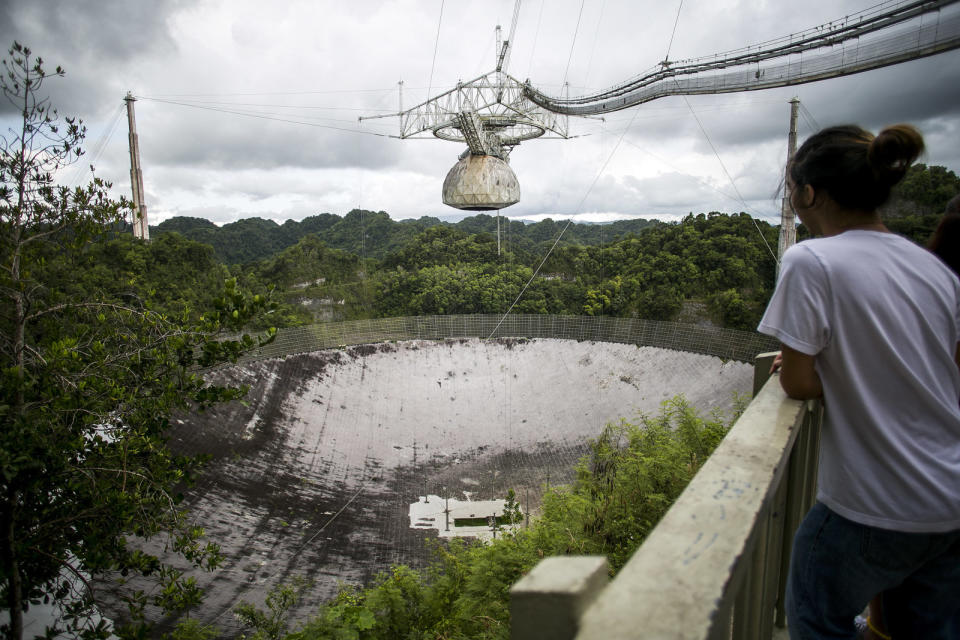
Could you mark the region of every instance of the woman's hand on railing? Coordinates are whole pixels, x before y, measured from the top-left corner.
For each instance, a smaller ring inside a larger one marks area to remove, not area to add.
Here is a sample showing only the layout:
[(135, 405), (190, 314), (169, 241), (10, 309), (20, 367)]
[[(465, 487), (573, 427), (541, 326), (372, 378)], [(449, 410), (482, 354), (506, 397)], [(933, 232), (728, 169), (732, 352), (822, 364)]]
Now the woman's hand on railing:
[(783, 357), (782, 351), (777, 353), (772, 362), (769, 372), (771, 374), (779, 372), (782, 365)]

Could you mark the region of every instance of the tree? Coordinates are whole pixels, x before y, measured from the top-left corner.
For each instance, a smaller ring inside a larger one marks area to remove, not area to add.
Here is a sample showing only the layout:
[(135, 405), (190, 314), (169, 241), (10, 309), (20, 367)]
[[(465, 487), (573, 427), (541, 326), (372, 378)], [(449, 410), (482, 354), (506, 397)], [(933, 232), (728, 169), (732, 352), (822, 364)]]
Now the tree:
[(288, 626), (288, 617), (290, 609), (295, 606), (312, 583), (301, 576), (295, 576), (290, 582), (278, 585), (271, 589), (265, 600), (267, 611), (258, 608), (253, 604), (243, 601), (234, 610), (236, 618), (245, 627), (254, 630), (254, 634), (248, 640), (279, 640), (284, 637)]
[(884, 207), (886, 216), (917, 214), (942, 214), (947, 203), (960, 192), (960, 178), (952, 171), (942, 166), (929, 166), (919, 163), (910, 167), (902, 182), (895, 187), (891, 201)]
[(721, 326), (743, 330), (750, 330), (758, 325), (763, 306), (758, 309), (758, 305), (751, 306), (736, 289), (728, 289), (719, 292), (709, 298), (709, 306), (711, 313), (718, 319)]
[(174, 317), (153, 310), (149, 301), (133, 294), (88, 289), (73, 274), (87, 259), (90, 247), (111, 237), (122, 224), (128, 203), (109, 199), (109, 185), (97, 177), (88, 185), (71, 190), (56, 184), (56, 173), (81, 157), (85, 129), (79, 119), (61, 118), (41, 93), (44, 83), (65, 73), (59, 66), (50, 74), (29, 49), (15, 42), (3, 64), (0, 90), (20, 115), (19, 126), (0, 138), (0, 418), (0, 592), (11, 621), (0, 630), (8, 639), (23, 636), (23, 612), (41, 600), (60, 602), (64, 613), (54, 630), (85, 638), (105, 638), (110, 632), (107, 623), (92, 616), (99, 595), (90, 578), (97, 575), (139, 573), (156, 582), (157, 591), (125, 593), (132, 622), (113, 631), (124, 637), (143, 636), (149, 627), (142, 613), (148, 603), (170, 612), (196, 606), (202, 595), (193, 579), (138, 548), (137, 542), (164, 535), (172, 548), (195, 566), (210, 569), (219, 562), (218, 546), (203, 540), (203, 529), (190, 523), (179, 503), (178, 489), (193, 480), (201, 460), (177, 456), (168, 449), (164, 436), (172, 410), (201, 409), (217, 401), (239, 397), (240, 389), (207, 386), (198, 368), (233, 359), (256, 342), (250, 337), (217, 341), (220, 330), (238, 331), (246, 317), (267, 303), (261, 298), (250, 300), (230, 281), (211, 312), (191, 323), (189, 309)]

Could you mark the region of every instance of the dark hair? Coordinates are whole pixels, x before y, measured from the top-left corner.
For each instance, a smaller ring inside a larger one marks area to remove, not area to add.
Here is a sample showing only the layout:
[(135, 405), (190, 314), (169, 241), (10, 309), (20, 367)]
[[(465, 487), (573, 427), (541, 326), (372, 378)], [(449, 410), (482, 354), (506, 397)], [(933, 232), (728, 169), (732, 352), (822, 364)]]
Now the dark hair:
[[(950, 213), (948, 207), (948, 213), (944, 215), (933, 234), (927, 248), (937, 255), (956, 273), (960, 276), (960, 213)], [(959, 204), (960, 199), (954, 198)]]
[(956, 214), (960, 215), (960, 193), (951, 199), (947, 204), (945, 208), (945, 214)]
[(816, 190), (825, 190), (837, 204), (848, 209), (872, 212), (889, 199), (891, 189), (904, 177), (910, 165), (924, 149), (923, 137), (912, 125), (900, 124), (886, 128), (876, 137), (855, 124), (827, 128), (808, 138), (796, 153), (790, 165), (790, 176), (794, 184), (799, 187), (809, 184)]

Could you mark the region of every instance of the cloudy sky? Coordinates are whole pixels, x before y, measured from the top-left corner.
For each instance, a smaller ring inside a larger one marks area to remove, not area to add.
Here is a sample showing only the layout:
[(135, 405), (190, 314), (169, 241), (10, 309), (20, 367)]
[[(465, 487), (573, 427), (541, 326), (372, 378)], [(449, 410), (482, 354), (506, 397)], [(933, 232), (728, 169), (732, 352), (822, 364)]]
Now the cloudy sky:
[[(464, 147), (439, 140), (398, 140), (397, 118), (358, 122), (358, 116), (396, 112), (399, 102), (398, 81), (403, 80), (403, 102), (407, 107), (494, 68), (495, 25), (509, 31), (515, 0), (315, 0), (270, 2), (239, 0), (0, 0), (0, 37), (6, 50), (15, 39), (29, 46), (51, 66), (62, 65), (68, 74), (47, 86), (62, 114), (80, 115), (88, 127), (86, 165), (94, 161), (98, 175), (113, 182), (116, 195), (130, 193), (123, 95), (134, 93), (148, 210), (152, 224), (177, 215), (204, 217), (219, 224), (249, 217), (298, 220), (323, 211), (342, 215), (354, 208), (387, 211), (394, 219), (458, 214), (441, 203), (442, 180)], [(635, 217), (671, 219), (689, 212), (744, 211), (776, 223), (779, 207), (776, 195), (785, 160), (790, 97), (801, 99), (800, 139), (822, 126), (853, 121), (873, 130), (904, 120), (922, 129), (929, 147), (925, 162), (960, 169), (960, 50), (880, 70), (813, 84), (749, 93), (662, 99), (597, 119), (570, 119), (571, 140), (531, 140), (514, 149), (510, 162), (521, 183), (522, 201), (501, 213), (516, 218), (599, 220)], [(871, 0), (688, 0), (669, 3), (646, 0), (527, 0), (522, 3), (508, 72), (549, 92), (560, 93), (565, 77), (575, 95), (609, 87), (651, 68), (668, 54), (672, 61), (723, 52), (806, 29), (871, 7)], [(66, 183), (89, 179), (80, 168), (63, 173)], [(11, 124), (9, 107), (0, 108), (4, 132)]]

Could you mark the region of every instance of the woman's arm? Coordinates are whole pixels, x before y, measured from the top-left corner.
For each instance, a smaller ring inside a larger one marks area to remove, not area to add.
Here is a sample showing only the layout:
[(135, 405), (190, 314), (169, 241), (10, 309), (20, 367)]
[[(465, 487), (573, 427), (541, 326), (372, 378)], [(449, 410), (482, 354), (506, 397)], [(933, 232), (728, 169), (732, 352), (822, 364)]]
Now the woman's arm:
[(780, 382), (783, 389), (789, 397), (797, 399), (809, 399), (821, 397), (823, 393), (821, 381), (814, 367), (815, 358), (786, 346), (782, 344), (782, 357)]

